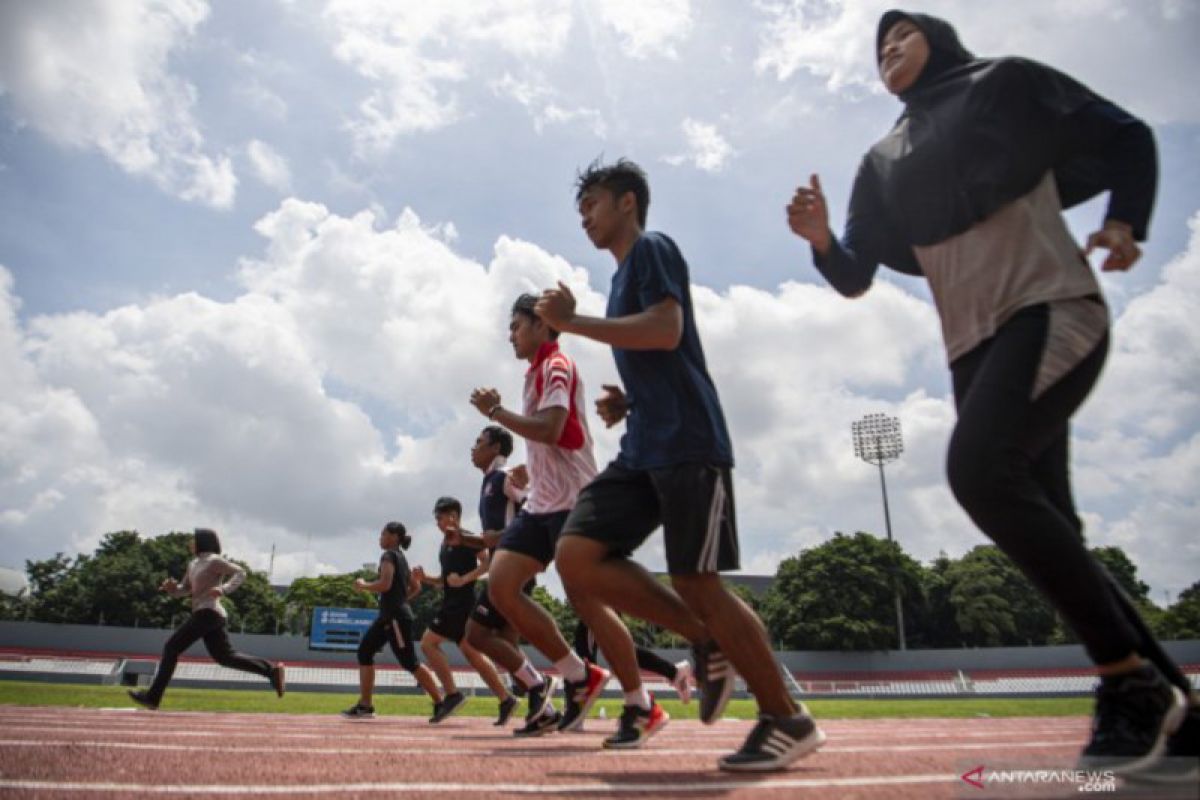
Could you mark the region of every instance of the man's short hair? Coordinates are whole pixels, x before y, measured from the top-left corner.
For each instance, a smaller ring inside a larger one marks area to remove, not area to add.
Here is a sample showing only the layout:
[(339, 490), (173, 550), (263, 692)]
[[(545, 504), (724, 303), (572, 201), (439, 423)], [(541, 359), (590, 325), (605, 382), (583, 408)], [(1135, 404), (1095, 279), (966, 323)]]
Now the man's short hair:
[[(519, 296), (513, 304), (511, 312), (513, 315), (520, 314), (529, 317), (533, 322), (542, 319), (536, 314), (535, 307), (539, 297), (526, 293)], [(560, 332), (547, 324), (549, 336), (552, 340), (558, 339)]]
[(609, 190), (617, 201), (628, 192), (633, 192), (635, 196), (639, 226), (645, 229), (650, 199), (650, 193), (646, 174), (639, 165), (629, 160), (622, 158), (609, 165), (602, 164), (601, 158), (597, 158), (584, 170), (576, 174), (576, 204), (580, 201), (585, 193), (594, 188), (599, 187)]
[(461, 502), (456, 498), (449, 496), (442, 496), (437, 499), (433, 510), (435, 514), (451, 512), (459, 514), (461, 517), (462, 509)]
[(489, 444), (499, 446), (500, 455), (506, 458), (511, 455), (514, 445), (513, 438), (510, 432), (498, 425), (492, 425), (484, 428), (482, 432), (486, 435)]

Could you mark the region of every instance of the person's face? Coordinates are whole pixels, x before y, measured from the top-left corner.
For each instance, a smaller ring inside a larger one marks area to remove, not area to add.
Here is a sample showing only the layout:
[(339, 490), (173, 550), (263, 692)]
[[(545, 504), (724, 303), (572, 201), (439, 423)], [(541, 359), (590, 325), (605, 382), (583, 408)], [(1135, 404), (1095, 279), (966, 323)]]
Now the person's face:
[(523, 313), (513, 313), (510, 322), (510, 339), (516, 358), (530, 361), (535, 356), (542, 343), (547, 340), (548, 336), (545, 324), (540, 320)]
[(487, 433), (480, 433), (476, 440), (470, 452), (472, 464), (477, 468), (481, 470), (486, 470), (492, 463), (499, 454), (499, 443), (492, 444)]
[(636, 200), (632, 192), (628, 192), (619, 200), (610, 189), (596, 186), (588, 190), (579, 198), (578, 209), (581, 219), (581, 224), (590, 240), (597, 249), (609, 249), (628, 223), (628, 215), (631, 204), (636, 214)]
[(882, 81), (890, 93), (897, 95), (907, 90), (918, 78), (930, 58), (930, 48), (925, 36), (915, 24), (908, 20), (902, 19), (893, 25), (886, 33), (881, 44), (879, 70)]
[(451, 511), (442, 511), (435, 513), (435, 522), (440, 531), (446, 534), (451, 532), (457, 529), (461, 515), (457, 512)]
[(398, 545), (398, 536), (389, 532), (385, 529), (379, 533), (379, 547), (384, 550), (393, 549)]

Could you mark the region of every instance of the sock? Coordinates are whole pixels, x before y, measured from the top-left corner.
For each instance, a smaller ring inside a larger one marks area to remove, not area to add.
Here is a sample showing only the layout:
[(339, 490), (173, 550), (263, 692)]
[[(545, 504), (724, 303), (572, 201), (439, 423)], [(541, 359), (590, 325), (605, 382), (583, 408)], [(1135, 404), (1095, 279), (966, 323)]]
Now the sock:
[(512, 673), (513, 677), (527, 689), (540, 685), (543, 682), (544, 678), (532, 665), (526, 658), (519, 669)]
[(555, 667), (566, 680), (576, 683), (581, 682), (587, 676), (586, 666), (583, 660), (574, 652), (568, 652), (568, 654), (561, 659), (555, 662)]
[(643, 685), (636, 690), (624, 693), (625, 701), (625, 705), (630, 706), (637, 706), (644, 710), (650, 710), (652, 706), (652, 701), (648, 691)]

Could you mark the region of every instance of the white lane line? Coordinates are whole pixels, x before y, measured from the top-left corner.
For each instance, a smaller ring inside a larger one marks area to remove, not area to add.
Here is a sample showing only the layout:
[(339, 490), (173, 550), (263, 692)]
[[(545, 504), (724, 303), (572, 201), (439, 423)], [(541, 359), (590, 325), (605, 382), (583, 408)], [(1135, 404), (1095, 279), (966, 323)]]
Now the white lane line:
[[(259, 747), (121, 742), (90, 740), (44, 740), (0, 739), (0, 748), (47, 747), (85, 747), (134, 750), (233, 753), (284, 753), (318, 755), (362, 755), (395, 754), (395, 748), (353, 748)], [(1060, 747), (1074, 750), (1078, 745), (1057, 740), (1046, 741), (955, 743), (919, 745), (827, 746), (818, 751), (822, 753), (890, 753), (956, 750), (999, 750)], [(730, 749), (673, 749), (652, 747), (648, 749), (624, 750), (609, 750), (597, 748), (593, 751), (570, 750), (558, 753), (567, 757), (583, 755), (602, 755), (614, 757), (710, 755), (726, 754)], [(553, 748), (520, 747), (495, 749), (481, 748), (464, 748), (454, 749), (439, 747), (435, 748), (406, 748), (404, 756), (439, 755), (502, 755), (528, 751), (548, 755), (556, 755)]]
[(827, 789), (841, 787), (863, 787), (953, 783), (961, 779), (956, 774), (927, 774), (815, 779), (726, 780), (684, 783), (566, 783), (537, 785), (496, 783), (471, 784), (463, 783), (360, 783), (272, 785), (180, 785), (85, 782), (66, 782), (0, 779), (0, 789), (94, 793), (119, 792), (142, 794), (253, 795), (347, 794), (372, 792), (387, 793), (421, 792), (434, 793), (481, 793), (486, 796), (502, 793), (540, 795), (581, 793), (619, 795), (638, 793), (663, 794), (721, 791), (777, 791), (781, 789)]

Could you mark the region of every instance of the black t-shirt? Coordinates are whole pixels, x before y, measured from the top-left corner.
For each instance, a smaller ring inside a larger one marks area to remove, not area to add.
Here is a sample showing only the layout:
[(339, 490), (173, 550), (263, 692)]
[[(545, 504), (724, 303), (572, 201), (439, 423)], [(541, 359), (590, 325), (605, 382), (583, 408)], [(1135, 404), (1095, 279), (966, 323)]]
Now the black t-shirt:
[(379, 607), (381, 616), (392, 617), (411, 615), (411, 610), (407, 601), (407, 590), (411, 577), (411, 571), (405, 556), (400, 550), (384, 550), (380, 562), (380, 573), (386, 563), (391, 562), (394, 570), (392, 584), (388, 590), (379, 594)]
[(445, 582), (450, 574), (467, 574), (478, 566), (477, 549), (462, 545), (449, 545), (443, 544), (440, 550), (439, 559), (444, 589), (442, 604), (444, 608), (454, 608), (462, 606), (473, 606), (475, 602), (474, 580), (456, 589)]

